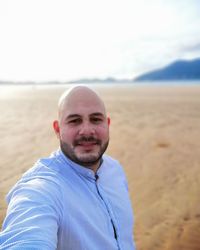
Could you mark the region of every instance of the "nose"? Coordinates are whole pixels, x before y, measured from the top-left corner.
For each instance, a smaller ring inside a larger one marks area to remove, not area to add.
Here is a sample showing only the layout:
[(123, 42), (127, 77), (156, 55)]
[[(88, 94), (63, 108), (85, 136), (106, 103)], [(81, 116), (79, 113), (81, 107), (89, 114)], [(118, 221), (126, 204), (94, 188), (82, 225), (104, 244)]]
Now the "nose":
[(87, 121), (86, 123), (86, 121), (82, 123), (79, 130), (79, 135), (83, 135), (87, 136), (94, 135), (95, 131), (93, 124), (91, 124), (91, 123)]

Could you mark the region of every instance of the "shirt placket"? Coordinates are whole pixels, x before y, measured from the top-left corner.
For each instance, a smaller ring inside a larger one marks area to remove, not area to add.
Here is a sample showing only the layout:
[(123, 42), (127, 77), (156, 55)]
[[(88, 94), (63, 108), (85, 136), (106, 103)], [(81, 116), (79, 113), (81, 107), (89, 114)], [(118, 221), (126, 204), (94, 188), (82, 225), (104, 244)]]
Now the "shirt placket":
[(95, 184), (97, 192), (97, 193), (104, 204), (105, 207), (110, 218), (110, 220), (112, 224), (113, 229), (113, 233), (117, 243), (118, 249), (118, 250), (122, 250), (120, 242), (120, 238), (119, 231), (117, 224), (117, 222), (113, 213), (112, 208), (107, 199), (106, 199), (104, 194), (103, 191), (100, 186), (99, 179), (98, 175), (96, 175)]

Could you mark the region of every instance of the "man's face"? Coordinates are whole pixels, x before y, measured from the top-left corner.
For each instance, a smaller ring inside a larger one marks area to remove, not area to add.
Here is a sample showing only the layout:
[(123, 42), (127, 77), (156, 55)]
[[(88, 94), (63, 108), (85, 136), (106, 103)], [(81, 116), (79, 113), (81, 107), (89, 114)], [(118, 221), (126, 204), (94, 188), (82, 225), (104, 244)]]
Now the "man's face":
[(109, 122), (107, 116), (106, 118), (105, 109), (103, 105), (99, 100), (94, 97), (86, 97), (82, 96), (78, 98), (72, 98), (65, 104), (63, 109), (59, 124), (59, 134), (60, 144), (61, 148), (65, 155), (69, 157), (73, 161), (81, 165), (88, 167), (92, 167), (97, 165), (101, 157), (105, 151), (108, 145), (109, 141)]

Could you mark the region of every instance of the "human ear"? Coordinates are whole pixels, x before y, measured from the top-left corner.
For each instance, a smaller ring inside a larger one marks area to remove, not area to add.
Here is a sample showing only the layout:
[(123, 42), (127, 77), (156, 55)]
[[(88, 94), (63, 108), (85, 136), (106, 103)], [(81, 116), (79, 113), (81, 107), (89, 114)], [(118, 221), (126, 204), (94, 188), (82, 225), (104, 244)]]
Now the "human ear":
[(107, 122), (109, 127), (110, 125), (110, 121), (111, 123), (110, 117), (107, 117)]
[(53, 123), (53, 127), (56, 134), (59, 139), (60, 137), (60, 130), (59, 123), (56, 119)]

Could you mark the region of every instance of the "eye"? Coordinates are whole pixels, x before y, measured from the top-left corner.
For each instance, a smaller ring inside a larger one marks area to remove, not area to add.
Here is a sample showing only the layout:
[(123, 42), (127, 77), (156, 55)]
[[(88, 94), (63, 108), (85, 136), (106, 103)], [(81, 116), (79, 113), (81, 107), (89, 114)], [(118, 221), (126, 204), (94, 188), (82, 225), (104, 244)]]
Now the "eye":
[(81, 123), (82, 120), (79, 118), (74, 118), (76, 119), (69, 120), (68, 123), (69, 124), (73, 125), (77, 125)]
[(98, 124), (102, 122), (104, 120), (100, 117), (93, 117), (90, 119), (92, 123)]

